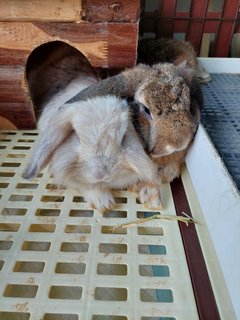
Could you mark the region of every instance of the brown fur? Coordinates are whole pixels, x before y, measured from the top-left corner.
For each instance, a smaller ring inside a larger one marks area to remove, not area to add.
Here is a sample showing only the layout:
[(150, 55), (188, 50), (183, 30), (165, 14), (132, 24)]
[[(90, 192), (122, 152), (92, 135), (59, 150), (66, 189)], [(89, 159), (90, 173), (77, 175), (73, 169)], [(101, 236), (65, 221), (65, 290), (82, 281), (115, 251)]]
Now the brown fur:
[(185, 150), (171, 154), (171, 155), (159, 157), (158, 159), (155, 159), (156, 164), (157, 162), (158, 168), (158, 173), (161, 178), (162, 182), (165, 183), (171, 182), (173, 179), (180, 176), (185, 157), (187, 153), (187, 149), (185, 149)]
[[(159, 54), (153, 50), (146, 48), (152, 57), (152, 66), (144, 64), (140, 64), (133, 68), (124, 71), (118, 75), (99, 82), (95, 85), (87, 88), (70, 100), (71, 102), (99, 95), (113, 94), (119, 96), (134, 96), (136, 103), (146, 106), (150, 110), (152, 117), (152, 121), (147, 121), (141, 113), (135, 115), (138, 126), (136, 127), (137, 131), (144, 141), (147, 150), (160, 168), (159, 173), (163, 181), (168, 182), (172, 181), (174, 177), (179, 176), (181, 168), (184, 162), (186, 153), (194, 137), (200, 118), (201, 92), (198, 83), (194, 80), (194, 75), (196, 71), (196, 57), (193, 49), (189, 43), (172, 40), (163, 40)], [(161, 61), (169, 61), (173, 63), (158, 63)], [(148, 59), (144, 62), (150, 63)]]
[(165, 38), (157, 39), (153, 39), (145, 38), (147, 39), (140, 40), (138, 46), (138, 63), (144, 63), (150, 66), (157, 63), (169, 62), (178, 65), (185, 61), (187, 61), (188, 66), (196, 70), (197, 63), (196, 56), (194, 50), (192, 46), (189, 42), (173, 39)]
[[(189, 106), (190, 98), (189, 93), (186, 87), (182, 90), (181, 95), (182, 100), (179, 105), (171, 102), (175, 99), (163, 86), (163, 91), (157, 91), (156, 88), (158, 80), (149, 84), (141, 91), (145, 101), (145, 105), (151, 106), (151, 111), (153, 119), (152, 123), (146, 120), (146, 119), (140, 112), (139, 115), (138, 123), (140, 123), (138, 130), (146, 144), (154, 162), (158, 165), (159, 170), (158, 171), (163, 183), (164, 182), (170, 182), (176, 177), (180, 176), (182, 166), (184, 163), (187, 151), (193, 139), (199, 123), (200, 121), (200, 111), (199, 107), (201, 95), (198, 98), (196, 92), (191, 99), (191, 103)], [(154, 143), (150, 142), (153, 139), (151, 129), (154, 125), (156, 132), (155, 131), (156, 138)], [(177, 89), (181, 88), (178, 84)], [(153, 149), (150, 147), (154, 145)], [(171, 154), (167, 153), (173, 151)]]

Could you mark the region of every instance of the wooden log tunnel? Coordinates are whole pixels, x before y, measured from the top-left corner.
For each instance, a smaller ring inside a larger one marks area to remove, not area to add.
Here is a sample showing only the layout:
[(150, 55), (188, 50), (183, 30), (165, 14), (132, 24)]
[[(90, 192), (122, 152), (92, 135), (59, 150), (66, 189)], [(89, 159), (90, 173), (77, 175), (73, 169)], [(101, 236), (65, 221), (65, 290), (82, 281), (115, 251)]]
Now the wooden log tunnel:
[(139, 12), (140, 0), (131, 1), (123, 0), (115, 2), (108, 0), (99, 1), (95, 0), (59, 0), (45, 1), (33, 0), (25, 0), (21, 1), (13, 0), (6, 1), (0, 0), (1, 11), (0, 16), (0, 117), (5, 118), (7, 122), (19, 129), (32, 129), (36, 127), (36, 117), (27, 79), (26, 65), (31, 68), (29, 61), (34, 61), (34, 55), (37, 60), (36, 50), (41, 48), (44, 53), (44, 46), (52, 42), (62, 42), (76, 49), (83, 54), (94, 67), (113, 68), (120, 68), (132, 66), (136, 63)]

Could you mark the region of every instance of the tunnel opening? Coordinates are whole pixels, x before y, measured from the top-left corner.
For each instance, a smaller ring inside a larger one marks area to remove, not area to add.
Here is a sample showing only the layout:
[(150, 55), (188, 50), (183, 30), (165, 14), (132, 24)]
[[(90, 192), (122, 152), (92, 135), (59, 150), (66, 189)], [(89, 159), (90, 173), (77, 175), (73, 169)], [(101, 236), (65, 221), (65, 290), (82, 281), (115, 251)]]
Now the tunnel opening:
[(93, 68), (88, 60), (80, 51), (66, 43), (61, 41), (53, 41), (41, 45), (32, 51), (28, 59), (26, 66), (26, 79), (32, 101), (37, 119), (38, 119), (43, 106), (50, 98), (68, 85), (78, 74), (84, 68), (98, 73), (99, 71), (95, 68)]

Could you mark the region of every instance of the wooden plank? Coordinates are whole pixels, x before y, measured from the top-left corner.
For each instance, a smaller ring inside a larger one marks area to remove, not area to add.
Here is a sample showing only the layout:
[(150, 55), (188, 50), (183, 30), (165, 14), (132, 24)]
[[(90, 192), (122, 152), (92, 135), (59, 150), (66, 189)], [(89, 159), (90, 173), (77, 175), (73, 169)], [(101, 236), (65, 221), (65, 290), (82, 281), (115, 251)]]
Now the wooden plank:
[(138, 33), (138, 24), (134, 23), (130, 23), (120, 24), (112, 23), (114, 24), (108, 24), (108, 62), (106, 67), (110, 68), (115, 67), (123, 68), (124, 67), (128, 67), (132, 66), (136, 64), (137, 53)]
[[(201, 47), (199, 53), (199, 57), (208, 57), (209, 55), (211, 40), (211, 34), (207, 33), (204, 33), (204, 30), (202, 30), (203, 32), (201, 44)], [(209, 11), (213, 11), (213, 1), (215, 0), (209, 0), (208, 6), (207, 10)], [(205, 23), (204, 24), (205, 26)]]
[[(229, 55), (232, 38), (235, 27), (236, 21), (233, 20), (237, 19), (240, 6), (240, 0), (225, 0), (222, 12), (222, 15), (223, 21), (220, 22), (217, 34), (216, 36), (214, 52), (214, 56), (221, 57), (226, 57)], [(233, 19), (229, 21), (228, 19)]]
[(0, 9), (1, 7), (0, 16), (0, 21), (64, 21), (68, 22), (73, 21), (77, 21), (81, 20), (82, 8), (81, 0), (53, 0), (49, 1), (33, 0), (20, 0), (22, 1), (14, 0), (0, 0)]
[(8, 64), (15, 65), (24, 65), (26, 62), (28, 58), (29, 54), (29, 50), (22, 50), (18, 49), (14, 50), (12, 49), (8, 49), (0, 48), (0, 65), (4, 65)]
[(28, 102), (17, 103), (7, 102), (1, 102), (0, 100), (0, 116), (7, 119), (8, 120), (15, 125), (17, 129), (35, 129), (36, 127), (36, 121), (35, 116), (30, 107), (31, 104)]
[(217, 12), (208, 12), (206, 16), (206, 19), (204, 27), (204, 33), (216, 33), (218, 28), (219, 21), (221, 18), (221, 13)]
[[(214, 33), (218, 30), (219, 21), (221, 18), (221, 14), (218, 12), (209, 12), (206, 14), (206, 18), (204, 28), (204, 33)], [(186, 33), (187, 31), (187, 24), (189, 19), (188, 14), (187, 12), (176, 12), (176, 16), (171, 19), (175, 19), (174, 26), (174, 32), (179, 33)], [(144, 18), (143, 16), (144, 22), (143, 21), (144, 28), (144, 32), (154, 32), (154, 23), (153, 21), (154, 17), (154, 13), (150, 12), (146, 12)], [(240, 33), (240, 24), (236, 29), (235, 31), (236, 33)], [(235, 19), (228, 19), (228, 21), (232, 21), (233, 22), (237, 20)], [(162, 16), (163, 23), (163, 25), (165, 20)], [(194, 20), (193, 17), (192, 20)]]
[[(161, 18), (158, 25), (158, 30), (157, 37), (168, 37), (172, 38), (173, 37), (174, 27), (174, 18), (176, 10), (176, 6), (177, 2), (176, 0), (169, 0), (167, 1), (162, 1), (161, 11), (160, 14)], [(164, 20), (161, 19), (163, 18)]]
[[(0, 101), (3, 102), (23, 102), (28, 98), (27, 95), (28, 90), (27, 89), (25, 83), (24, 75), (25, 71), (24, 67), (20, 66), (0, 66)], [(30, 101), (30, 99), (27, 100)]]
[(194, 47), (197, 54), (199, 54), (201, 46), (203, 31), (204, 30), (205, 18), (208, 6), (208, 0), (204, 0), (200, 1), (196, 0), (192, 0), (190, 10), (190, 18), (195, 18), (195, 20), (189, 20), (187, 31), (185, 39), (193, 44)]
[(89, 22), (136, 22), (139, 20), (140, 10), (140, 0), (121, 0), (115, 2), (111, 0), (85, 0), (83, 3), (83, 8), (84, 14), (83, 19)]
[(107, 24), (103, 23), (95, 24), (83, 23), (79, 24), (75, 23), (42, 23), (20, 22), (0, 22), (0, 48), (7, 50), (19, 50), (31, 53), (33, 49), (34, 49), (42, 44), (52, 41), (62, 41), (76, 48), (84, 54), (93, 66), (99, 67), (107, 64)]
[(199, 56), (200, 57), (207, 57), (209, 56), (209, 52), (211, 40), (211, 34), (207, 33), (204, 33), (202, 37), (202, 42), (200, 51)]
[[(138, 33), (138, 23), (93, 23), (95, 24), (83, 23), (79, 24), (73, 23), (35, 23), (23, 22), (19, 23), (3, 22), (0, 25), (0, 48), (7, 50), (22, 50), (31, 53), (33, 49), (42, 44), (52, 41), (62, 41), (74, 47), (84, 54), (93, 66), (98, 67), (123, 67), (135, 65)], [(7, 61), (7, 57), (5, 57), (5, 62)]]
[(23, 66), (0, 66), (0, 116), (4, 117), (10, 121), (19, 129), (30, 129), (35, 128), (36, 124), (35, 114), (28, 91), (24, 77), (24, 73), (25, 71)]
[(98, 67), (103, 66), (107, 64), (107, 52), (108, 48), (107, 43), (107, 23), (94, 23), (96, 24), (84, 23), (79, 24), (73, 23), (36, 23), (34, 27), (37, 27), (39, 31), (44, 33), (45, 37), (47, 35), (49, 39), (56, 40), (60, 40), (65, 42), (79, 50), (82, 54), (83, 53), (93, 66)]

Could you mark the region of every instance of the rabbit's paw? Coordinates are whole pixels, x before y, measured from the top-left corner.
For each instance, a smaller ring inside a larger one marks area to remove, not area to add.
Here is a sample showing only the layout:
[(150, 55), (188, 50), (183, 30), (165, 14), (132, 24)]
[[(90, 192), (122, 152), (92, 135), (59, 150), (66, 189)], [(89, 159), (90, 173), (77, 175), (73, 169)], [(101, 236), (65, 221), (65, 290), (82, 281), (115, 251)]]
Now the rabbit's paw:
[(88, 192), (88, 193), (85, 197), (87, 202), (88, 202), (93, 209), (96, 209), (103, 212), (104, 211), (113, 207), (115, 203), (114, 199), (111, 193), (109, 192), (101, 192), (92, 190)]
[(150, 209), (162, 209), (163, 207), (160, 190), (160, 188), (153, 184), (149, 183), (144, 185), (143, 185), (139, 191), (139, 198), (140, 202)]

